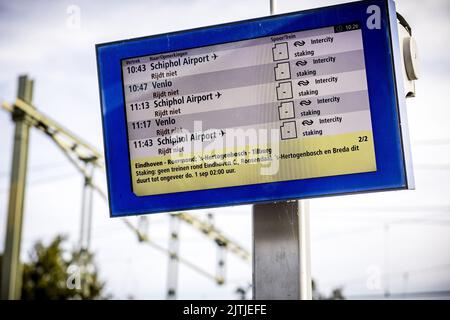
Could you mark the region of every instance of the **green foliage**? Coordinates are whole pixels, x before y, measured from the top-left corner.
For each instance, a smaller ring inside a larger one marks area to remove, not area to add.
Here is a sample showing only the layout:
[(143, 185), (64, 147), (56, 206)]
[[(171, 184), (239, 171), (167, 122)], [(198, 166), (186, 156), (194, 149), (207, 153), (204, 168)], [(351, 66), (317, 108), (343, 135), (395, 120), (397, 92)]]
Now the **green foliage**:
[(30, 253), (30, 262), (23, 264), (23, 278), (21, 298), (24, 300), (55, 300), (78, 299), (101, 299), (104, 285), (98, 278), (97, 268), (95, 266), (92, 253), (85, 251), (76, 250), (68, 253), (63, 249), (62, 245), (66, 239), (62, 236), (57, 236), (47, 247), (40, 241), (37, 242)]
[[(318, 291), (318, 288), (315, 280), (313, 278), (312, 281), (312, 299), (315, 300), (345, 300), (345, 298), (343, 294), (343, 289), (341, 288), (334, 288), (329, 296), (323, 294)], [(251, 291), (252, 285), (250, 284), (246, 287), (238, 287), (235, 292), (239, 297), (240, 300), (246, 300), (247, 298), (247, 294)]]
[(329, 296), (324, 295), (318, 291), (318, 288), (316, 283), (313, 279), (312, 282), (312, 296), (313, 300), (344, 300), (345, 298), (343, 294), (343, 289), (341, 288), (334, 288)]

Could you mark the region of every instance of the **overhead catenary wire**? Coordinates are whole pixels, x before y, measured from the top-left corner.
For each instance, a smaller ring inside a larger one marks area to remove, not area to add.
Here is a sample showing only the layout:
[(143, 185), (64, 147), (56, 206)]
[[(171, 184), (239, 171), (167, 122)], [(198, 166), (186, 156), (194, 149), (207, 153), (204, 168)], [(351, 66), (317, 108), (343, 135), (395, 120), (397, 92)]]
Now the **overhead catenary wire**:
[[(80, 177), (74, 173), (65, 173), (67, 174), (63, 174), (56, 176), (41, 178), (37, 179), (27, 182), (27, 187), (32, 187), (39, 186), (51, 183), (58, 181), (76, 178)], [(4, 189), (0, 189), (0, 194), (5, 194), (9, 192), (8, 188)]]
[(92, 162), (96, 167), (103, 168), (104, 166), (102, 154), (88, 143), (83, 140), (70, 131), (36, 109), (35, 107), (20, 99), (16, 99), (13, 106), (3, 101), (2, 107), (11, 113), (16, 108), (27, 114), (33, 122), (34, 126), (53, 138), (57, 143), (67, 151), (69, 151), (77, 156), (79, 160)]
[(417, 140), (412, 142), (413, 145), (422, 146), (435, 146), (446, 145), (450, 145), (450, 139), (446, 138), (438, 138), (436, 139), (431, 139)]
[[(150, 239), (147, 234), (144, 234), (126, 218), (121, 218), (125, 225), (137, 235), (139, 241), (147, 244), (160, 252), (165, 253), (172, 256), (179, 261), (198, 273), (207, 277), (213, 280), (217, 283), (223, 283), (223, 279), (204, 270), (188, 260), (180, 256), (175, 252), (169, 250), (158, 244)], [(97, 191), (101, 198), (107, 201), (107, 197), (105, 193), (97, 186), (94, 183), (92, 186), (96, 192)], [(189, 215), (181, 213), (182, 214), (175, 214), (176, 217), (184, 216), (184, 219), (188, 219)]]
[(145, 234), (140, 233), (137, 227), (135, 227), (127, 218), (122, 218), (123, 223), (138, 236), (139, 241), (148, 245), (160, 252), (172, 256), (180, 262), (196, 272), (220, 284), (221, 279), (219, 279), (214, 275), (210, 273), (199, 267), (190, 261), (182, 257), (175, 252), (173, 252), (154, 242)]
[[(443, 270), (449, 270), (450, 268), (450, 264), (441, 264), (437, 265), (433, 265), (420, 268), (403, 271), (401, 271), (387, 272), (391, 278), (400, 277), (404, 275), (406, 273), (410, 275), (415, 275), (420, 273), (439, 272)], [(362, 277), (358, 277), (345, 280), (341, 282), (340, 286), (345, 288), (346, 287), (356, 284), (363, 283), (367, 280), (367, 276), (360, 276)]]
[[(426, 204), (428, 205), (416, 206), (363, 206), (341, 207), (340, 206), (339, 211), (346, 212), (365, 212), (363, 213), (372, 212), (389, 212), (393, 211), (398, 212), (443, 212), (450, 213), (450, 206), (446, 205), (440, 205)], [(318, 208), (316, 209), (320, 212), (336, 212), (336, 208), (326, 207)]]
[(390, 292), (388, 298), (383, 294), (353, 294), (345, 296), (349, 299), (363, 299), (363, 300), (380, 298), (378, 299), (402, 299), (415, 298), (415, 299), (435, 297), (438, 298), (446, 298), (450, 297), (450, 290), (439, 290), (437, 291), (426, 291), (404, 292)]
[[(57, 161), (58, 162), (44, 163), (34, 165), (29, 168), (32, 172), (42, 172), (46, 171), (53, 170), (56, 168), (62, 168), (67, 167), (67, 162)], [(0, 178), (9, 178), (10, 176), (10, 171), (0, 171)]]
[[(89, 177), (89, 172), (86, 171), (85, 164), (90, 163), (98, 168), (104, 169), (103, 155), (88, 143), (79, 138), (74, 134), (27, 103), (20, 99), (17, 99), (13, 107), (5, 102), (1, 105), (6, 111), (13, 112), (14, 108), (18, 108), (30, 116), (34, 121), (34, 126), (42, 131), (50, 137), (56, 144), (68, 159), (84, 177)], [(216, 229), (198, 219), (192, 215), (183, 212), (180, 216), (181, 219), (207, 235), (218, 243), (226, 243), (226, 248), (244, 259), (248, 259), (250, 255), (246, 250), (229, 239)], [(107, 199), (106, 195), (103, 192), (95, 183), (92, 187), (101, 193)]]
[[(18, 99), (13, 107), (3, 102), (3, 109), (12, 112), (15, 106), (28, 114), (30, 113), (35, 122), (34, 126), (39, 129), (51, 138), (68, 159), (85, 178), (88, 174), (82, 163), (92, 163), (98, 168), (104, 169), (103, 157), (96, 149), (87, 143), (80, 140), (80, 143), (71, 143), (79, 138), (67, 131), (61, 126), (54, 121), (44, 116), (34, 109), (29, 107), (25, 102)], [(178, 215), (180, 219), (189, 224), (217, 243), (224, 244), (227, 249), (246, 261), (250, 260), (250, 253), (242, 247), (227, 238), (220, 232), (209, 224), (187, 213), (183, 212)], [(147, 244), (158, 251), (167, 254), (172, 254), (174, 253), (148, 238), (148, 235), (142, 234), (128, 219), (123, 218), (122, 220), (127, 227), (135, 233), (140, 241)], [(216, 276), (204, 270), (188, 260), (177, 255), (177, 259), (182, 263), (200, 274), (217, 282), (219, 282)], [(107, 201), (107, 196), (100, 187), (93, 183), (91, 187)], [(418, 145), (443, 145), (450, 144), (450, 140), (434, 140), (432, 143)], [(440, 165), (431, 164), (423, 166), (440, 170), (447, 170), (447, 167), (441, 168)], [(422, 209), (442, 210), (442, 207), (423, 207)], [(449, 207), (444, 207), (443, 211), (448, 211)], [(403, 209), (398, 208), (392, 208), (395, 211)]]
[[(1, 105), (7, 111), (12, 112), (17, 108), (29, 116), (31, 120), (32, 125), (40, 130), (50, 137), (67, 158), (83, 176), (91, 188), (96, 191), (103, 199), (107, 201), (107, 197), (101, 188), (90, 179), (90, 174), (85, 167), (89, 164), (97, 168), (104, 169), (103, 155), (88, 143), (84, 141), (68, 130), (21, 99), (17, 99), (13, 106), (5, 102)], [(226, 243), (226, 248), (240, 257), (246, 259), (250, 255), (247, 251), (224, 236), (221, 232), (216, 229), (206, 225), (195, 217), (184, 213), (181, 219), (210, 237), (218, 243)], [(159, 251), (170, 255), (174, 255), (174, 253), (149, 239), (147, 235), (143, 234), (126, 218), (122, 218), (123, 223), (138, 236), (138, 240), (147, 244)], [(175, 254), (177, 260), (197, 272), (221, 284), (224, 280), (207, 272), (188, 260)]]

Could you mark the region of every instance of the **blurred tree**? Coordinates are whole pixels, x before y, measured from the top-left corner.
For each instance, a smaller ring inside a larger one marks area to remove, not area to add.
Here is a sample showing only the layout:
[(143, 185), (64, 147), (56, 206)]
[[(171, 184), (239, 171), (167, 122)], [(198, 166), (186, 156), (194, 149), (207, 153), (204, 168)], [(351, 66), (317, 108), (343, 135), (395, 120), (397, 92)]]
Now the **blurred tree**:
[(75, 250), (68, 253), (61, 247), (66, 238), (62, 236), (58, 236), (46, 247), (40, 240), (35, 244), (30, 254), (30, 261), (23, 264), (23, 273), (22, 296), (22, 300), (55, 300), (78, 299), (101, 299), (106, 297), (102, 296), (104, 285), (98, 278), (97, 268), (94, 263), (93, 254), (84, 250)]
[(334, 288), (329, 296), (324, 295), (318, 291), (318, 287), (316, 283), (313, 278), (312, 283), (312, 299), (315, 300), (344, 300), (345, 298), (343, 294), (343, 289), (341, 288)]
[[(312, 299), (315, 300), (343, 300), (345, 299), (342, 288), (334, 288), (329, 296), (324, 295), (318, 291), (317, 285), (313, 278), (312, 280)], [(235, 292), (238, 296), (240, 300), (246, 300), (247, 298), (247, 294), (251, 291), (252, 285), (250, 284), (246, 287), (238, 287), (235, 291)]]

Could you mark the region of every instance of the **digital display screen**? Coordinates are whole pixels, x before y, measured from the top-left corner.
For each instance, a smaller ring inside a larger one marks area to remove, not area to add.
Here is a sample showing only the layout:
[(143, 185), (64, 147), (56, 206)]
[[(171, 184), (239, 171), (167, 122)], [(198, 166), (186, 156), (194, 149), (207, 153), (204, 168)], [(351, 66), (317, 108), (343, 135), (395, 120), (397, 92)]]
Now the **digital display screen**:
[(134, 195), (143, 196), (323, 177), (377, 171), (362, 33), (360, 23), (348, 23), (321, 28), (261, 37), (245, 40), (136, 57), (121, 60), (123, 94), (126, 119), (132, 188)]
[(96, 45), (107, 182), (111, 217), (273, 202), (339, 195), (414, 188), (414, 184), (403, 82), (403, 70), (395, 4), (392, 0), (365, 0), (319, 8), (105, 43)]

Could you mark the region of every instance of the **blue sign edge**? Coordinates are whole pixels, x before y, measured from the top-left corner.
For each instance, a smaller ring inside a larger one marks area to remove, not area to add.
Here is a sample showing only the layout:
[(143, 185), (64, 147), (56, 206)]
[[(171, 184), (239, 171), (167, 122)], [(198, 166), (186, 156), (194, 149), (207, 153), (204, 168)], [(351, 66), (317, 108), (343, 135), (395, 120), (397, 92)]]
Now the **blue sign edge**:
[[(242, 21), (146, 37), (100, 44), (96, 45), (97, 64), (99, 83), (109, 200), (111, 217), (247, 204), (259, 203), (386, 190), (405, 189), (408, 185), (402, 138), (396, 82), (401, 81), (401, 74), (396, 79), (396, 74), (391, 40), (391, 29), (396, 27), (392, 18), (393, 0), (368, 0)], [(123, 102), (122, 73), (119, 63), (122, 59), (156, 53), (174, 51), (290, 32), (320, 28), (355, 21), (361, 22), (367, 74), (377, 166), (377, 172), (362, 173), (277, 182), (137, 197), (132, 190), (125, 113)], [(366, 8), (373, 4), (381, 8), (381, 30), (368, 30), (365, 23), (367, 17)], [(296, 26), (301, 21), (301, 27)]]

